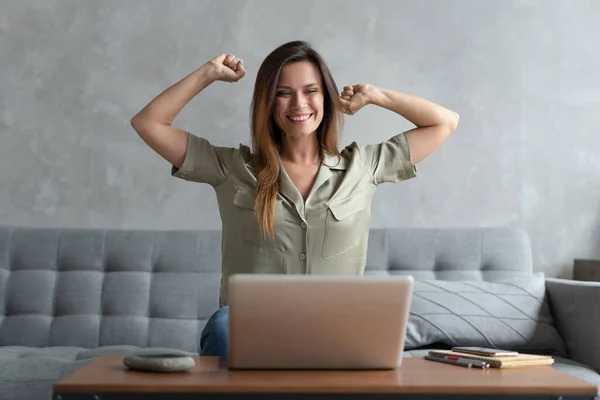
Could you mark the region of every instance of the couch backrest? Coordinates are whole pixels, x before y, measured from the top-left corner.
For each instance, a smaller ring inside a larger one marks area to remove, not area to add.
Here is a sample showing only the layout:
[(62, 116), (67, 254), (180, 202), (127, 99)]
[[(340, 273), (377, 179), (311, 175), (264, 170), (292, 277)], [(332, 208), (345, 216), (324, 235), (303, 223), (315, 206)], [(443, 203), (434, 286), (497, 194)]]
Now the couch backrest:
[(475, 227), (471, 228), (403, 228), (375, 229), (371, 231), (369, 239), (366, 274), (411, 274), (417, 279), (462, 280), (481, 280), (490, 281), (522, 275), (529, 276), (533, 273), (530, 239), (524, 230), (501, 227)]
[[(170, 347), (194, 352), (198, 350), (199, 336), (208, 318), (217, 309), (220, 280), (221, 240), (220, 231), (164, 231), (22, 228), (0, 227), (0, 346), (17, 345), (38, 347), (53, 346), (75, 346), (90, 348), (106, 345), (128, 344), (143, 347)], [(409, 273), (418, 278), (453, 280), (491, 280), (523, 274), (531, 274), (531, 258), (529, 241), (525, 232), (503, 228), (428, 229), (423, 228), (372, 229), (368, 251), (367, 274), (388, 274)]]

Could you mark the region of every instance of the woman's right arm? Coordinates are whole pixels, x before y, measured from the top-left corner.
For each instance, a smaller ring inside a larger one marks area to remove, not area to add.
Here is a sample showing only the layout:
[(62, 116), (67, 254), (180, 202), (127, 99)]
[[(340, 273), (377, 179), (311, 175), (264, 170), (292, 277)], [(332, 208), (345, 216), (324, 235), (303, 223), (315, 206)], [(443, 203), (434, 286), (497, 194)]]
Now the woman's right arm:
[(244, 76), (245, 72), (242, 60), (230, 54), (221, 54), (208, 62), (198, 69), (170, 87), (157, 96), (131, 119), (131, 125), (143, 140), (156, 152), (179, 169), (184, 162), (187, 146), (188, 133), (171, 125), (174, 119), (191, 99), (216, 80), (220, 80), (228, 82), (236, 82)]

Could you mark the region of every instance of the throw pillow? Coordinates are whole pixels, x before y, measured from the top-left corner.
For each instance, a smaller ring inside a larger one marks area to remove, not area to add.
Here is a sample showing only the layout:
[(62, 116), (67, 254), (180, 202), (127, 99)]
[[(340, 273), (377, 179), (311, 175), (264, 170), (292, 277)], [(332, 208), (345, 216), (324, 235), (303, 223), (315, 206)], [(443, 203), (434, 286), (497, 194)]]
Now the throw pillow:
[(485, 281), (467, 281), (415, 280), (405, 344), (407, 350), (424, 347), (434, 344), (443, 344), (449, 346), (476, 346), (565, 356), (566, 352), (564, 343), (555, 326), (546, 297), (545, 278), (543, 273), (537, 273), (528, 278), (518, 278), (491, 282)]

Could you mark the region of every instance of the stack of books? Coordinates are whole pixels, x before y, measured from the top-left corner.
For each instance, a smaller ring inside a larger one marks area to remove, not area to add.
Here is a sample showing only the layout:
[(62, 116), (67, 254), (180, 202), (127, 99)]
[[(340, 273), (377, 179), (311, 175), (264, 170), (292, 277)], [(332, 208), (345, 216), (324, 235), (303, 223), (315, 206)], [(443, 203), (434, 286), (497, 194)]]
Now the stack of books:
[(554, 359), (550, 356), (541, 355), (525, 354), (514, 352), (509, 354), (495, 355), (489, 355), (475, 354), (471, 352), (465, 352), (454, 348), (451, 350), (435, 350), (429, 351), (427, 359), (433, 361), (440, 361), (458, 365), (485, 368), (489, 367), (494, 368), (513, 368), (531, 366), (537, 366), (550, 365), (554, 363)]

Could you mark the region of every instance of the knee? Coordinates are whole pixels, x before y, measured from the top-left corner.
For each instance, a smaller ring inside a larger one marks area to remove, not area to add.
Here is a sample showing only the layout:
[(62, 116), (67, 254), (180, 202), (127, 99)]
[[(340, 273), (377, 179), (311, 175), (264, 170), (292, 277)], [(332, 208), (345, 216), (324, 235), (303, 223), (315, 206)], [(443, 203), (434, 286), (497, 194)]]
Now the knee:
[(210, 317), (202, 331), (200, 343), (200, 355), (213, 356), (223, 356), (227, 355), (228, 341), (228, 306), (226, 306), (221, 308)]
[(213, 322), (211, 323), (221, 324), (225, 322), (228, 322), (229, 306), (225, 306), (223, 307), (222, 307), (218, 310), (209, 318), (208, 323)]

